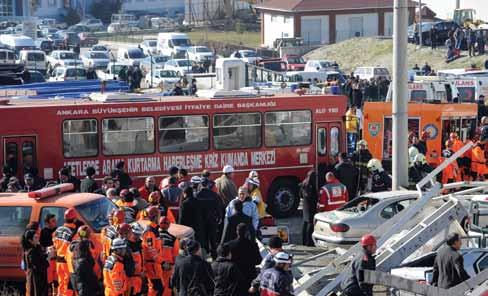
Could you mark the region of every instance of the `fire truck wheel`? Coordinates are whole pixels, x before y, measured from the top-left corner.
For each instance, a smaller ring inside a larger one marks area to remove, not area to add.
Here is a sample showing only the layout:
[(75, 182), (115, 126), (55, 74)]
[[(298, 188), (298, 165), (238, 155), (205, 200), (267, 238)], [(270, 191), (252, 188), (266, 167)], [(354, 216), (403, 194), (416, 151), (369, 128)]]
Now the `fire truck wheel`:
[(294, 180), (293, 178), (281, 178), (274, 181), (269, 191), (268, 197), (271, 214), (275, 217), (288, 217), (295, 213), (298, 207), (300, 199), (298, 193), (298, 180)]

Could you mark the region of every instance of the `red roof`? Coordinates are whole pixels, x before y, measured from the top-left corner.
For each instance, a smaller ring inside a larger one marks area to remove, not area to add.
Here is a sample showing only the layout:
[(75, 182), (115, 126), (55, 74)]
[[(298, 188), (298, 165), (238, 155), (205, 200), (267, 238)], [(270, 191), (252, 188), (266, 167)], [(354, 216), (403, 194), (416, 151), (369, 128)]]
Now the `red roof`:
[[(394, 0), (266, 0), (261, 4), (256, 5), (256, 8), (266, 10), (272, 10), (296, 12), (301, 11), (314, 11), (321, 10), (319, 11), (342, 10), (365, 9), (388, 8), (393, 8)], [(416, 5), (411, 1), (409, 1), (409, 6), (413, 7)]]

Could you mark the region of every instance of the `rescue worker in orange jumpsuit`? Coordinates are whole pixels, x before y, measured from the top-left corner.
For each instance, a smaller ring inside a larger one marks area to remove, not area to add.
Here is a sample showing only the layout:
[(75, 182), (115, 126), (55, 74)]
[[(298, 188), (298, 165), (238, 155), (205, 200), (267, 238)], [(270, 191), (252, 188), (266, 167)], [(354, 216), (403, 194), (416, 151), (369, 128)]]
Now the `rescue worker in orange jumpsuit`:
[(138, 215), (139, 208), (137, 206), (137, 202), (135, 201), (135, 197), (133, 193), (127, 189), (123, 189), (120, 194), (121, 199), (116, 202), (116, 204), (119, 208), (123, 210), (125, 214), (125, 222), (128, 223), (132, 223), (137, 220), (136, 219)]
[(318, 208), (319, 212), (330, 211), (334, 210), (338, 208), (344, 204), (349, 200), (347, 188), (344, 184), (340, 183), (332, 172), (328, 172), (326, 175), (326, 183), (320, 190), (319, 197), (319, 201)]
[(159, 221), (159, 232), (162, 245), (162, 278), (164, 287), (165, 287), (163, 295), (166, 296), (171, 296), (170, 281), (173, 272), (175, 261), (175, 259), (179, 252), (179, 243), (176, 237), (169, 233), (170, 222), (168, 218), (163, 216)]
[[(459, 170), (459, 168), (457, 162), (453, 162), (450, 164), (443, 170), (442, 175), (442, 183), (447, 184), (445, 183), (450, 183), (461, 180), (461, 176)], [(452, 151), (453, 143), (451, 140), (447, 140), (446, 143), (446, 148), (442, 153), (444, 159), (441, 160), (441, 162), (450, 157), (454, 154), (453, 149)]]
[[(459, 168), (459, 180), (464, 179), (466, 172), (465, 172), (467, 168), (467, 159), (466, 154), (464, 154), (457, 159), (457, 163)], [(452, 146), (451, 150), (455, 153), (461, 149), (464, 145), (464, 143), (460, 140), (458, 136), (455, 132), (451, 132), (449, 136), (449, 140), (453, 143)]]
[(126, 274), (127, 277), (129, 278), (133, 276), (135, 271), (135, 264), (130, 247), (128, 244), (129, 240), (128, 240), (132, 232), (132, 230), (131, 225), (127, 224), (128, 223), (124, 223), (118, 226), (118, 238), (122, 238), (126, 243), (127, 244), (127, 248), (126, 253), (123, 258), (124, 267)]
[(471, 169), (473, 173), (474, 176), (475, 174), (475, 180), (479, 180), (481, 181), (485, 180), (486, 168), (486, 160), (483, 148), (483, 146), (481, 143), (477, 143), (472, 150), (472, 156)]
[(148, 281), (148, 296), (162, 296), (163, 294), (164, 288), (162, 280), (162, 265), (163, 261), (162, 254), (162, 246), (159, 233), (159, 225), (158, 225), (160, 214), (159, 208), (155, 206), (152, 206), (147, 209), (147, 222), (147, 227), (142, 237), (142, 245), (143, 263)]
[(57, 270), (59, 287), (58, 288), (58, 296), (73, 296), (73, 290), (69, 290), (68, 287), (70, 280), (70, 274), (68, 269), (68, 265), (66, 259), (70, 243), (71, 243), (76, 233), (77, 229), (76, 222), (77, 216), (75, 210), (72, 208), (70, 208), (65, 211), (64, 215), (64, 219), (65, 223), (61, 226), (57, 228), (53, 235), (53, 245), (55, 249), (56, 255), (56, 268)]
[(133, 275), (129, 279), (129, 296), (137, 296), (141, 295), (143, 280), (142, 282), (143, 270), (142, 247), (142, 240), (141, 240), (144, 230), (140, 224), (136, 222), (131, 224), (132, 230), (128, 238), (128, 245), (131, 251), (135, 267)]
[(103, 228), (101, 232), (101, 242), (103, 251), (102, 254), (104, 261), (110, 254), (110, 247), (113, 239), (117, 238), (118, 233), (118, 229), (119, 225), (124, 223), (125, 219), (125, 214), (123, 210), (118, 209), (112, 212), (109, 217), (109, 223), (111, 224)]
[(105, 262), (104, 266), (103, 273), (105, 292), (105, 296), (117, 296), (126, 295), (129, 285), (129, 281), (127, 276), (125, 272), (124, 265), (123, 261), (127, 251), (127, 244), (123, 239), (119, 238), (115, 238), (112, 242), (111, 249), (111, 253)]

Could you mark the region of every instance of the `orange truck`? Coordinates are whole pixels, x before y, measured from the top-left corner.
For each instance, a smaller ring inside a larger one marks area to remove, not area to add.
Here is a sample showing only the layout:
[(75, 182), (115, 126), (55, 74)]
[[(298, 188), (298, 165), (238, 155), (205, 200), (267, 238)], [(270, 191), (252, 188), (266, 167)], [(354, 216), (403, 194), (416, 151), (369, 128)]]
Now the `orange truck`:
[[(63, 217), (65, 211), (69, 208), (74, 208), (77, 214), (77, 218), (90, 227), (96, 237), (100, 238), (100, 232), (102, 228), (108, 225), (108, 216), (116, 207), (114, 203), (104, 196), (96, 194), (86, 193), (78, 193), (66, 192), (64, 187), (72, 184), (63, 184), (28, 193), (0, 193), (0, 280), (4, 280), (21, 281), (25, 280), (25, 274), (21, 269), (22, 250), (20, 243), (20, 239), (25, 229), (28, 224), (35, 221), (39, 222), (41, 228), (44, 227), (44, 219), (47, 214), (55, 214), (58, 226), (62, 226), (64, 222)], [(189, 237), (193, 236), (193, 229), (182, 225), (171, 224), (169, 232), (178, 238)]]
[[(468, 103), (455, 104), (408, 103), (408, 133), (413, 132), (420, 136), (424, 131), (428, 132), (427, 144), (428, 154), (435, 151), (440, 155), (444, 148), (444, 144), (451, 132), (456, 132), (461, 140), (465, 141), (476, 128), (477, 124), (477, 105)], [(381, 160), (388, 166), (392, 156), (392, 102), (365, 102), (363, 110), (363, 137), (367, 142), (373, 157)]]

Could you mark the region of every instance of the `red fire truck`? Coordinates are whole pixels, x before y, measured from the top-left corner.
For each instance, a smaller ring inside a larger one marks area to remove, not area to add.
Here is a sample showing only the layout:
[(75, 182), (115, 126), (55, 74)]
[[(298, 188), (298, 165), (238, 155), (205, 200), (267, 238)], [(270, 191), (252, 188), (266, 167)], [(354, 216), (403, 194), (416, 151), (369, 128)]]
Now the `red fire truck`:
[(297, 96), (292, 94), (278, 97), (210, 99), (206, 98), (138, 96), (120, 95), (107, 97), (106, 101), (78, 100), (45, 101), (13, 99), (0, 104), (0, 133), (2, 149), (0, 162), (13, 168), (17, 176), (21, 177), (30, 168), (35, 167), (45, 180), (56, 180), (61, 167), (70, 165), (75, 176), (82, 177), (87, 166), (95, 167), (97, 180), (108, 174), (120, 160), (125, 161), (126, 170), (139, 186), (147, 176), (164, 177), (168, 169), (173, 166), (186, 168), (194, 175), (205, 169), (211, 170), (215, 179), (225, 164), (231, 164), (236, 170), (234, 178), (237, 185), (242, 185), (250, 170), (258, 170), (263, 195), (276, 217), (290, 215), (297, 207), (299, 202), (297, 185), (311, 168), (316, 167), (322, 170), (330, 163), (330, 156), (345, 149), (345, 141), (343, 117), (346, 110), (346, 96)]

